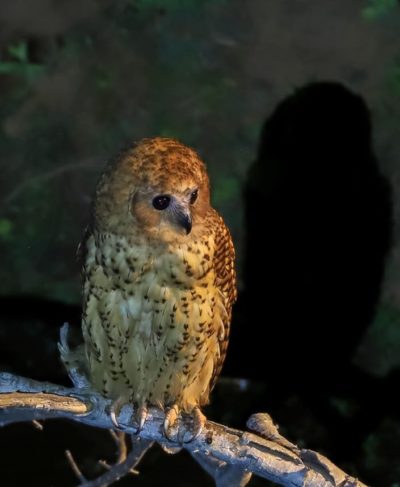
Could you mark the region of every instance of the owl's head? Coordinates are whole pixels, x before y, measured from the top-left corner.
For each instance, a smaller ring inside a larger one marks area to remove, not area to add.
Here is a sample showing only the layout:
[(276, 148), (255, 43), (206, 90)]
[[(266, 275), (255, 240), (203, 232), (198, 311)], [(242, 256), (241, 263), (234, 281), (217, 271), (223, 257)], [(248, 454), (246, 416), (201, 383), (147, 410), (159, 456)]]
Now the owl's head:
[(205, 218), (210, 208), (209, 181), (205, 166), (193, 150), (172, 139), (156, 138), (145, 139), (121, 154), (111, 163), (98, 183), (94, 206), (95, 224), (99, 230), (128, 236), (135, 234), (139, 231), (149, 237), (166, 242), (184, 239), (189, 235), (196, 237), (204, 231)]

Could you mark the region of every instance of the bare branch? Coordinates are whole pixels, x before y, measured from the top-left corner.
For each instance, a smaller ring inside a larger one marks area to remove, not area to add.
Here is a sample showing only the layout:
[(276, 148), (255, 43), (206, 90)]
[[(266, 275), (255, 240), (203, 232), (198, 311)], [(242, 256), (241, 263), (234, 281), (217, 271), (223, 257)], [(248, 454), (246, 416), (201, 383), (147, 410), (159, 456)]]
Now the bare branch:
[(109, 470), (99, 477), (92, 481), (81, 482), (78, 487), (106, 487), (120, 479), (132, 471), (136, 465), (137, 466), (149, 448), (153, 445), (153, 441), (144, 439), (137, 436), (132, 442), (132, 451), (126, 456), (125, 460), (112, 466)]
[[(115, 443), (117, 447), (117, 459), (116, 464), (123, 463), (126, 459), (128, 455), (128, 450), (126, 441), (127, 439), (127, 435), (121, 431), (116, 432), (112, 430), (109, 430), (111, 436)], [(114, 467), (107, 462), (103, 460), (99, 460), (99, 464), (103, 466), (105, 469), (109, 470)], [(136, 475), (140, 472), (132, 468), (129, 472), (131, 474)], [(130, 436), (132, 444), (136, 438)]]
[(126, 459), (128, 452), (126, 442), (126, 435), (122, 432), (120, 431), (116, 432), (110, 429), (110, 433), (118, 449), (118, 454), (117, 463), (121, 463), (122, 462)]
[[(281, 436), (271, 422), (269, 416), (255, 415), (250, 419), (249, 426), (258, 431), (259, 435), (230, 428), (213, 422), (207, 421), (200, 435), (192, 442), (179, 445), (166, 439), (163, 432), (164, 413), (156, 408), (150, 408), (148, 417), (139, 436), (140, 440), (138, 450), (133, 449), (124, 462), (113, 467), (101, 477), (111, 474), (124, 476), (140, 459), (153, 441), (157, 442), (170, 448), (180, 446), (188, 450), (215, 480), (218, 487), (233, 485), (223, 478), (230, 479), (242, 471), (237, 487), (246, 485), (250, 473), (275, 482), (280, 485), (290, 487), (366, 487), (363, 483), (349, 476), (323, 456), (310, 450), (299, 449)], [(86, 388), (69, 388), (52, 384), (39, 382), (7, 373), (0, 373), (0, 426), (23, 421), (41, 420), (51, 418), (64, 418), (100, 428), (115, 429), (109, 413), (111, 402), (96, 392)], [(123, 406), (118, 421), (126, 433), (131, 434), (136, 432), (137, 428), (132, 420), (133, 412), (131, 406)], [(181, 432), (191, 427), (183, 419), (179, 419), (179, 437), (184, 437)], [(82, 484), (89, 487), (111, 484), (94, 483), (99, 479)]]
[(65, 450), (65, 455), (69, 464), (71, 468), (78, 480), (82, 483), (86, 482), (86, 479), (82, 473), (78, 465), (73, 457), (71, 452), (69, 451), (71, 450)]
[(43, 425), (39, 422), (35, 420), (34, 421), (33, 419), (32, 424), (34, 427), (35, 428), (40, 431), (43, 431)]

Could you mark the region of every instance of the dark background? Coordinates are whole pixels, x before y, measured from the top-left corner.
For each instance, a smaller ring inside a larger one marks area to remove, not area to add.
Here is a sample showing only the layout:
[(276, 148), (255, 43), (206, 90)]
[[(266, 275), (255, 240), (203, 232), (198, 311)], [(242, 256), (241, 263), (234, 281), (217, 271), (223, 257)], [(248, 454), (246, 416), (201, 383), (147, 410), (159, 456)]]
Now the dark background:
[[(79, 333), (80, 281), (74, 253), (86, 222), (94, 185), (107, 159), (131, 140), (157, 135), (175, 137), (197, 149), (207, 164), (212, 182), (213, 202), (231, 229), (237, 250), (240, 294), (234, 313), (231, 342), (224, 374), (214, 393), (208, 417), (242, 429), (250, 413), (267, 410), (280, 425), (282, 433), (300, 445), (316, 449), (371, 486), (396, 487), (400, 480), (400, 407), (398, 399), (400, 356), (400, 276), (398, 216), (400, 96), (400, 9), (397, 1), (213, 0), (71, 0), (1, 1), (0, 7), (0, 369), (54, 382), (69, 383), (57, 357), (56, 345), (59, 326), (66, 321)], [(107, 433), (63, 422), (47, 422), (42, 433), (30, 425), (17, 425), (0, 430), (1, 485), (69, 486), (76, 484), (62, 453), (69, 447), (88, 477), (98, 474), (97, 458), (112, 460), (114, 446)], [(140, 478), (120, 481), (126, 485), (212, 485), (198, 466), (183, 454), (171, 457), (156, 449), (143, 461)], [(251, 485), (268, 485), (264, 481), (253, 479)]]

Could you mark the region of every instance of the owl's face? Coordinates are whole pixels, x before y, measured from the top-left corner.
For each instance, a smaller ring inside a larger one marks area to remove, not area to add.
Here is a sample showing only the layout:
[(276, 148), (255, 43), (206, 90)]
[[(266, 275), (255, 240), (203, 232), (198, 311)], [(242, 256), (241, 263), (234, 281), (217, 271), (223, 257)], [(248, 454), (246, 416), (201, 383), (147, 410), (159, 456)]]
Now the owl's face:
[(154, 142), (148, 146), (141, 144), (134, 152), (119, 159), (99, 184), (96, 203), (96, 217), (97, 223), (108, 225), (101, 230), (128, 235), (139, 229), (144, 235), (162, 242), (182, 241), (201, 235), (205, 218), (210, 207), (209, 181), (204, 165), (194, 152), (168, 139), (154, 139), (161, 142), (154, 146)]
[(152, 187), (140, 189), (135, 193), (132, 199), (131, 212), (136, 222), (145, 232), (150, 234), (154, 237), (158, 237), (162, 240), (176, 239), (180, 236), (185, 236), (190, 234), (193, 229), (195, 231), (209, 208), (209, 197), (208, 188), (203, 185), (200, 181), (191, 180), (187, 180), (178, 185), (173, 185), (169, 184), (162, 187)]

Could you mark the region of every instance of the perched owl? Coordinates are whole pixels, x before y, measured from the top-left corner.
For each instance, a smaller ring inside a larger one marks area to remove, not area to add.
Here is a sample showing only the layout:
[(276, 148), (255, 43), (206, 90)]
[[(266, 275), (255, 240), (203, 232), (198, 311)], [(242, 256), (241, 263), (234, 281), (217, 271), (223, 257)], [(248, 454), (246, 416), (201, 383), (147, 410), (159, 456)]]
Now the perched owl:
[(140, 428), (146, 419), (146, 406), (156, 405), (166, 411), (165, 428), (166, 434), (180, 411), (192, 414), (196, 435), (200, 430), (205, 419), (199, 408), (208, 403), (210, 393), (220, 372), (227, 349), (232, 306), (236, 297), (234, 250), (230, 234), (222, 219), (210, 204), (209, 181), (205, 166), (193, 150), (172, 139), (156, 138), (142, 140), (117, 156), (110, 164), (97, 185), (93, 208), (93, 216), (81, 246), (83, 257), (83, 309), (82, 326), (90, 378), (94, 387), (120, 405), (131, 401), (138, 407)]

